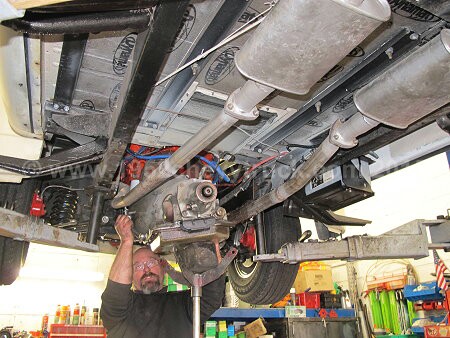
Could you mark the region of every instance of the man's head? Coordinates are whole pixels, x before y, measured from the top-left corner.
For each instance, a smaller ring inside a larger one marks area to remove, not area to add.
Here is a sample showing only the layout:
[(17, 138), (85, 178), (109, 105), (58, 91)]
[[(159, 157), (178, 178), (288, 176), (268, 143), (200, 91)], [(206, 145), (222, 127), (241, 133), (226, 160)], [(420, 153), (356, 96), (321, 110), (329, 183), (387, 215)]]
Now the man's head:
[(163, 286), (164, 271), (160, 263), (160, 257), (148, 248), (147, 247), (136, 250), (133, 256), (133, 285), (136, 290), (141, 291), (145, 294), (149, 294), (161, 290)]

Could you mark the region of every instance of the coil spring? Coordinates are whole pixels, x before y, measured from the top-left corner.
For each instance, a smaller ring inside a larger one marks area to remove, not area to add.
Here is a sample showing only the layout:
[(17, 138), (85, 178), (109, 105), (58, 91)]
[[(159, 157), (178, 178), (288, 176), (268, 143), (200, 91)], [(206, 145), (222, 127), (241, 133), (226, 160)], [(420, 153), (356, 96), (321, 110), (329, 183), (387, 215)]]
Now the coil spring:
[(47, 206), (47, 214), (46, 221), (52, 225), (61, 225), (74, 222), (76, 218), (78, 202), (78, 196), (77, 192), (61, 188), (50, 188), (49, 191), (50, 198), (46, 204)]

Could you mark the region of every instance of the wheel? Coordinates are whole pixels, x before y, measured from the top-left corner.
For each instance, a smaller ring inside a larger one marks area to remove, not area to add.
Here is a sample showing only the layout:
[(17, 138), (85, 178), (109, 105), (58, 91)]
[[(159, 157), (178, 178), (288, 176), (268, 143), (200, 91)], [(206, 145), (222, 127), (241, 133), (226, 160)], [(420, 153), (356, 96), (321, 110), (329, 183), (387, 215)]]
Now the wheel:
[(4, 329), (0, 330), (0, 338), (12, 338), (12, 336), (10, 332), (11, 331), (7, 329)]
[[(258, 305), (275, 303), (288, 294), (297, 274), (298, 268), (298, 264), (293, 265), (276, 262), (260, 262), (254, 263), (251, 259), (241, 260), (237, 257), (230, 265), (228, 269), (228, 273), (231, 284), (238, 297), (246, 303)], [(300, 232), (300, 222), (298, 218), (294, 217), (288, 217), (283, 214), (283, 204), (263, 212), (265, 240), (267, 253), (275, 253), (284, 243), (297, 241)]]
[[(24, 265), (30, 242), (15, 240), (11, 238), (0, 236), (0, 285), (9, 285), (13, 283), (19, 275), (20, 269)], [(4, 207), (12, 209), (23, 214), (28, 214), (33, 194), (38, 184), (38, 181), (29, 179), (31, 180), (24, 180), (22, 184), (8, 183), (0, 183), (0, 207)]]

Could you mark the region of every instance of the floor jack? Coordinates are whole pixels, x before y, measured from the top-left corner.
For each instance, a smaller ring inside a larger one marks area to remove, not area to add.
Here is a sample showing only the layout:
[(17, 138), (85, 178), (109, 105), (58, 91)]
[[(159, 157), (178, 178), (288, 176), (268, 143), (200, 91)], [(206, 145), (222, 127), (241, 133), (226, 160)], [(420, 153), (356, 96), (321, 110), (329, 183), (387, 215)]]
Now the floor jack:
[(213, 269), (204, 272), (200, 274), (185, 270), (181, 272), (174, 270), (167, 262), (165, 265), (165, 270), (174, 281), (178, 283), (191, 286), (191, 295), (193, 303), (193, 338), (200, 338), (200, 332), (201, 323), (200, 316), (200, 302), (202, 295), (202, 287), (219, 278), (224, 273), (228, 266), (234, 259), (238, 252), (236, 248), (231, 248), (225, 256), (221, 260), (219, 264)]

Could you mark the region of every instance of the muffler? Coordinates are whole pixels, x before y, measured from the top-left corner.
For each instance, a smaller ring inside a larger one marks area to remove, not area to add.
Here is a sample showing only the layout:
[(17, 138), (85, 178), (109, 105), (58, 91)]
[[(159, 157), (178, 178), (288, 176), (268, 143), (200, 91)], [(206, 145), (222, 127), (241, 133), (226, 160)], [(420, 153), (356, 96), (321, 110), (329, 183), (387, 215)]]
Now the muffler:
[(427, 115), (450, 101), (450, 29), (443, 29), (441, 33), (426, 45), (420, 48), (379, 76), (358, 91), (355, 95), (354, 101), (360, 111), (343, 123), (338, 120), (331, 128), (329, 136), (305, 163), (294, 172), (293, 176), (282, 185), (256, 200), (248, 202), (241, 208), (228, 214), (228, 220), (235, 224), (240, 223), (277, 204), (282, 202), (305, 186), (332, 157), (339, 148), (350, 148), (357, 145), (356, 137), (361, 135), (382, 123), (399, 128), (405, 128), (414, 122)]
[(354, 100), (356, 106), (363, 114), (384, 124), (398, 128), (404, 128), (431, 112), (450, 102), (450, 29), (443, 29), (441, 33), (424, 46), (420, 48), (402, 60), (355, 93)]
[(250, 120), (258, 117), (258, 111), (255, 106), (275, 89), (300, 94), (305, 93), (338, 62), (362, 41), (379, 25), (390, 17), (390, 8), (386, 0), (283, 0), (278, 3), (244, 46), (236, 60), (238, 69), (250, 80), (242, 87), (230, 95), (223, 110), (201, 130), (183, 145), (169, 158), (163, 162), (137, 186), (125, 196), (116, 198), (111, 202), (114, 208), (129, 206), (173, 176), (179, 168), (208, 146), (239, 120)]
[(334, 66), (383, 22), (388, 20), (391, 14), (390, 7), (387, 1), (383, 0), (281, 0), (249, 39), (236, 57), (236, 66), (243, 75), (255, 81), (280, 90), (296, 94), (306, 94), (314, 84), (318, 81)]

